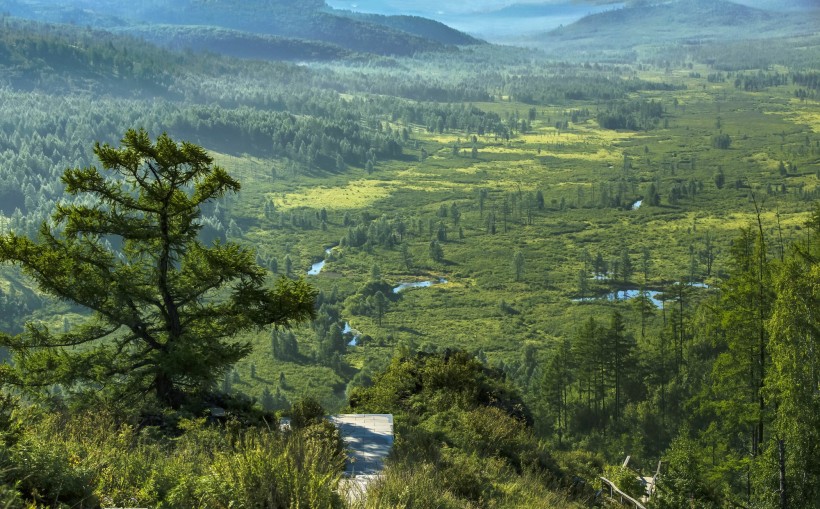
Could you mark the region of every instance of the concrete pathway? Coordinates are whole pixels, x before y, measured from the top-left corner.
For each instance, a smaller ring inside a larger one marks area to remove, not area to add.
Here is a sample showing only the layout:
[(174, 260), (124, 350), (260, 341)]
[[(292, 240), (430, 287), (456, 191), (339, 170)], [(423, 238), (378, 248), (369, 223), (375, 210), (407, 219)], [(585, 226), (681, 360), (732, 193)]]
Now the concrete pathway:
[(372, 476), (380, 474), (384, 467), (384, 462), (392, 447), (394, 439), (393, 416), (389, 414), (345, 414), (330, 416), (330, 421), (336, 425), (348, 450), (348, 459), (345, 472), (347, 477)]

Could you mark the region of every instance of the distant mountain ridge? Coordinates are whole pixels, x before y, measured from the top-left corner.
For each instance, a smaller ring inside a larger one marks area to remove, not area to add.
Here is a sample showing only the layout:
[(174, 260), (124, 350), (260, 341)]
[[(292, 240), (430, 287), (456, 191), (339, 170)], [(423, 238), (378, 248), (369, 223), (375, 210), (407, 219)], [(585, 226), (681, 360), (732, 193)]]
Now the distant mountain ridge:
[[(174, 2), (162, 0), (136, 0), (130, 3), (114, 0), (0, 0), (0, 11), (27, 18), (54, 23), (65, 23), (146, 34), (145, 24), (164, 25), (159, 43), (172, 41), (173, 45), (221, 52), (220, 42), (230, 42), (232, 54), (237, 55), (237, 41), (244, 40), (256, 46), (250, 52), (256, 58), (279, 59), (282, 48), (293, 47), (297, 54), (326, 58), (330, 55), (348, 52), (371, 53), (386, 55), (409, 55), (419, 52), (445, 50), (448, 46), (478, 44), (482, 42), (439, 22), (412, 16), (368, 16), (333, 10), (322, 0), (181, 0)], [(291, 39), (265, 40), (270, 36)], [(216, 40), (206, 40), (209, 35), (217, 36)], [(298, 46), (312, 40), (313, 45)], [(240, 35), (235, 32), (245, 32), (252, 35)], [(191, 26), (200, 26), (196, 31)], [(229, 33), (217, 29), (233, 31)]]
[(724, 0), (669, 0), (656, 2), (646, 1), (586, 16), (574, 23), (531, 38), (532, 43), (558, 51), (591, 51), (616, 48), (627, 49), (643, 45), (652, 45), (694, 40), (709, 41), (753, 39), (774, 36), (788, 36), (818, 32), (820, 17), (816, 13), (777, 12), (759, 9)]
[(341, 11), (332, 11), (333, 13), (347, 16), (353, 19), (384, 26), (393, 29), (402, 31), (447, 45), (470, 45), (483, 44), (484, 42), (480, 40), (437, 21), (417, 16), (401, 15), (390, 16), (375, 14), (365, 14)]
[(820, 10), (820, 4), (815, 0), (757, 0), (756, 4), (757, 8), (774, 11), (813, 11)]
[(501, 17), (512, 17), (531, 16), (535, 17), (548, 16), (557, 16), (581, 14), (588, 14), (595, 6), (572, 3), (526, 4), (516, 3), (491, 12), (491, 14)]

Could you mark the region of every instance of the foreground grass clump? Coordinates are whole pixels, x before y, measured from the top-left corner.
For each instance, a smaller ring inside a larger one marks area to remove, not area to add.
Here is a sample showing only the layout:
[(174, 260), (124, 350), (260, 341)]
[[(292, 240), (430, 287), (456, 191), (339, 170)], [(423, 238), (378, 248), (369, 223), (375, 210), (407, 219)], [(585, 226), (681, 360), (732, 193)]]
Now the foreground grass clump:
[[(494, 508), (516, 508), (559, 509), (585, 507), (568, 495), (548, 489), (549, 479), (532, 474), (514, 475), (503, 465), (503, 461), (474, 458), (445, 469), (433, 463), (416, 463), (401, 461), (394, 462), (386, 469), (385, 476), (370, 485), (366, 500), (359, 505), (366, 509), (373, 509), (385, 507), (454, 509), (483, 507)], [(472, 500), (458, 493), (457, 482), (478, 475), (489, 484), (491, 495)]]
[(57, 507), (137, 506), (158, 508), (196, 507), (335, 508), (343, 505), (336, 491), (344, 461), (337, 434), (318, 423), (286, 434), (259, 426), (243, 428), (231, 420), (226, 424), (209, 424), (203, 419), (181, 421), (174, 437), (155, 428), (139, 428), (117, 422), (109, 415), (89, 414), (67, 415), (26, 408), (14, 412), (3, 435), (4, 441), (0, 447), (0, 502), (5, 502), (4, 507), (24, 507), (28, 504)]

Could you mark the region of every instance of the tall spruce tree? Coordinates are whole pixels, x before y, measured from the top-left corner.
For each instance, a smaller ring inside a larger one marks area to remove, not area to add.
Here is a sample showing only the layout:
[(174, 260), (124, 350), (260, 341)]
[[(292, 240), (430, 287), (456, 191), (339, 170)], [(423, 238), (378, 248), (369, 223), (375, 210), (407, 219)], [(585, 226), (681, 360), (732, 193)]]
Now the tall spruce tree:
[[(761, 462), (765, 471), (759, 476), (763, 481), (763, 491), (771, 507), (820, 507), (820, 358), (817, 351), (820, 338), (820, 317), (817, 312), (820, 307), (820, 243), (813, 234), (814, 243), (805, 247), (795, 246), (794, 252), (776, 269), (773, 282), (776, 297), (772, 304), (772, 313), (766, 325), (770, 337), (769, 348), (771, 367), (765, 380), (764, 393), (773, 414), (767, 449), (769, 461)], [(815, 208), (806, 228), (814, 232), (820, 231), (820, 203)]]
[[(256, 264), (254, 252), (230, 242), (205, 246), (198, 238), (202, 205), (241, 188), (201, 147), (185, 142), (179, 144), (163, 133), (153, 144), (146, 130), (127, 130), (120, 148), (95, 143), (94, 151), (106, 173), (94, 167), (66, 170), (62, 178), (68, 194), (90, 198), (76, 204), (59, 204), (51, 222), (43, 223), (36, 241), (13, 233), (0, 236), (0, 261), (13, 263), (34, 279), (43, 292), (91, 310), (88, 320), (64, 333), (53, 331), (43, 324), (29, 323), (20, 335), (0, 334), (0, 342), (14, 353), (14, 366), (2, 366), (3, 381), (29, 388), (58, 384), (71, 391), (110, 389), (115, 397), (141, 398), (152, 393), (160, 404), (177, 408), (193, 395), (204, 393), (224, 378), (230, 366), (249, 353), (250, 343), (236, 338), (240, 332), (272, 324), (284, 327), (313, 317), (314, 290), (304, 282), (280, 279), (272, 289), (265, 285), (266, 272)], [(105, 239), (120, 248), (107, 249)]]

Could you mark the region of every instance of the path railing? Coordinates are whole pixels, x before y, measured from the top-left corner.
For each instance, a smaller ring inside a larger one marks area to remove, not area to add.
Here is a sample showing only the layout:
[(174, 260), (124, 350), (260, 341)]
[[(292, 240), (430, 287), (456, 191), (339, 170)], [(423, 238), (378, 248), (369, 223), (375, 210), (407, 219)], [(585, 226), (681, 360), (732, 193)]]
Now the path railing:
[(611, 481), (603, 477), (601, 477), (605, 487), (609, 489), (609, 497), (622, 505), (634, 508), (635, 509), (646, 509), (642, 504), (627, 494), (623, 492)]

